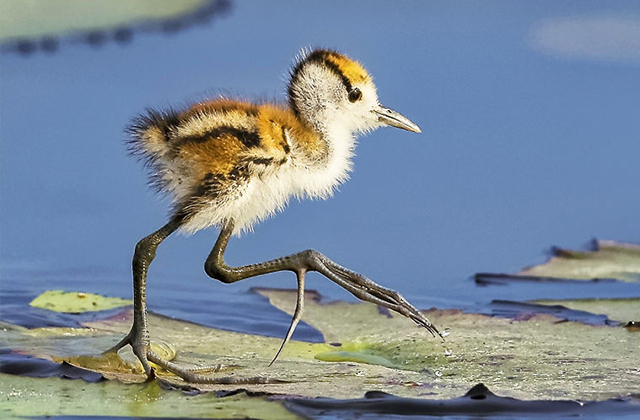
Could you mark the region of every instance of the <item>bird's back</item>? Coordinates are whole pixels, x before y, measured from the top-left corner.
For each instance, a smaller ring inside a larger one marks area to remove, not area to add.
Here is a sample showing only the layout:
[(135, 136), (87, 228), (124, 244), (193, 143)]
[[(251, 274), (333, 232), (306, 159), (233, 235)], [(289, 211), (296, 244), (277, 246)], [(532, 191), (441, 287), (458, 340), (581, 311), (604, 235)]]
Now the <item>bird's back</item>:
[(218, 99), (197, 104), (182, 112), (173, 111), (161, 112), (150, 110), (136, 119), (129, 129), (131, 135), (130, 150), (144, 159), (150, 168), (152, 183), (158, 191), (170, 194), (174, 200), (174, 216), (186, 218), (184, 230), (193, 231), (212, 225), (218, 225), (230, 218), (234, 218), (240, 230), (250, 227), (251, 223), (267, 216), (285, 205), (290, 195), (297, 193), (286, 177), (293, 167), (319, 162), (326, 153), (326, 145), (319, 136), (299, 122), (287, 107), (271, 104), (256, 104), (225, 99)]

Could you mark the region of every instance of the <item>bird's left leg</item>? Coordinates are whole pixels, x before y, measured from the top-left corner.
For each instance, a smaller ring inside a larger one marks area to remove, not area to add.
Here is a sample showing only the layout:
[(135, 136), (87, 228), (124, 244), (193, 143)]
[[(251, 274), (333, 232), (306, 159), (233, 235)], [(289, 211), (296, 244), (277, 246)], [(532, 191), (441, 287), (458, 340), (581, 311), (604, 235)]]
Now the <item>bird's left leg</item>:
[(152, 379), (156, 376), (151, 362), (182, 378), (187, 382), (198, 383), (237, 384), (273, 383), (278, 381), (262, 377), (247, 378), (225, 377), (219, 377), (201, 374), (202, 371), (216, 371), (220, 369), (220, 365), (202, 368), (193, 368), (181, 366), (169, 360), (163, 358), (152, 350), (149, 336), (146, 297), (146, 284), (148, 268), (155, 257), (157, 248), (164, 240), (181, 226), (183, 222), (182, 218), (176, 217), (157, 231), (139, 241), (136, 245), (132, 264), (134, 291), (134, 317), (133, 324), (129, 333), (115, 345), (104, 353), (116, 353), (122, 348), (128, 345), (132, 347), (134, 353), (141, 363), (148, 378)]
[(146, 294), (146, 283), (149, 266), (155, 257), (158, 246), (182, 224), (180, 218), (174, 218), (161, 228), (139, 241), (136, 245), (132, 263), (134, 302), (133, 317), (133, 324), (129, 333), (114, 346), (105, 353), (116, 353), (124, 346), (131, 345), (134, 353), (140, 361), (148, 377), (151, 378), (155, 375), (149, 362), (155, 354), (151, 351), (148, 324)]
[(205, 263), (205, 271), (211, 277), (226, 283), (233, 283), (247, 278), (279, 271), (293, 271), (298, 276), (298, 296), (296, 308), (291, 325), (278, 354), (284, 345), (290, 338), (302, 314), (304, 306), (304, 277), (307, 271), (314, 271), (318, 272), (347, 290), (360, 299), (388, 308), (412, 320), (429, 331), (434, 335), (442, 336), (426, 317), (400, 294), (384, 287), (361, 275), (337, 264), (322, 254), (314, 250), (306, 250), (298, 253), (264, 262), (236, 267), (229, 267), (224, 260), (224, 253), (235, 224), (230, 220), (223, 227), (217, 241)]

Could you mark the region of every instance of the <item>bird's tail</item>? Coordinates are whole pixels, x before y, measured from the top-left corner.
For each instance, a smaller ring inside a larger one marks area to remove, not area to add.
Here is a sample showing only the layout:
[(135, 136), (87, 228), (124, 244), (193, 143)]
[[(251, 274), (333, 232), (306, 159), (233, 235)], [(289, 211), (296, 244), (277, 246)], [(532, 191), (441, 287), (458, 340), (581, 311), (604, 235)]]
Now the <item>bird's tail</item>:
[(172, 160), (169, 156), (171, 148), (171, 132), (178, 124), (178, 112), (172, 110), (166, 111), (160, 111), (148, 109), (143, 113), (135, 118), (126, 130), (129, 135), (126, 145), (129, 152), (143, 162), (150, 172), (150, 183), (160, 192), (173, 192), (166, 175)]

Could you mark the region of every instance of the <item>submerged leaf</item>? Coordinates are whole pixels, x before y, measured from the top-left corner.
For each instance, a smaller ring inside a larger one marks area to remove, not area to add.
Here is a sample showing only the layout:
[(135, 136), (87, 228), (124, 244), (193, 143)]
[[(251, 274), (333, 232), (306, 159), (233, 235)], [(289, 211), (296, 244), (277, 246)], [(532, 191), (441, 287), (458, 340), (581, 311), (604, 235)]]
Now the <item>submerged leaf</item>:
[(640, 396), (623, 399), (611, 399), (599, 402), (583, 402), (564, 400), (555, 401), (535, 400), (522, 400), (495, 395), (483, 384), (477, 384), (462, 397), (443, 400), (435, 400), (402, 398), (381, 392), (368, 392), (363, 399), (342, 400), (326, 398), (309, 399), (293, 399), (286, 402), (286, 406), (295, 412), (310, 418), (316, 418), (330, 411), (337, 418), (358, 418), (368, 414), (378, 416), (382, 415), (425, 416), (473, 416), (510, 416), (540, 417), (545, 416), (579, 417), (584, 416), (610, 416), (612, 412), (618, 414), (640, 414)]

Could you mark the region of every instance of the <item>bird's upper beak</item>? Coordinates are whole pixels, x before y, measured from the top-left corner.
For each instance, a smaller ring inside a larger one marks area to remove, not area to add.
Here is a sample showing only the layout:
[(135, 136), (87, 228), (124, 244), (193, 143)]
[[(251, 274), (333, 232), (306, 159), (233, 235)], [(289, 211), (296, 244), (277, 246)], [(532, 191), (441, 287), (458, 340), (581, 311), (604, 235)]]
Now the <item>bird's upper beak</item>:
[(381, 106), (373, 111), (377, 115), (380, 122), (387, 125), (418, 133), (422, 132), (418, 126), (407, 118), (395, 111)]

